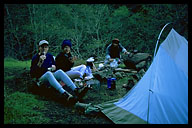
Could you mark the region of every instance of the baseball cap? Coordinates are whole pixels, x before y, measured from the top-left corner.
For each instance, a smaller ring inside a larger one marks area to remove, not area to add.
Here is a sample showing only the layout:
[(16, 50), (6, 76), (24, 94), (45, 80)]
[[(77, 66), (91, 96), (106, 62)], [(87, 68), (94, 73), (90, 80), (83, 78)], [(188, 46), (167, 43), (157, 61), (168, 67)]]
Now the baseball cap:
[(48, 45), (49, 44), (48, 41), (44, 40), (42, 40), (39, 42), (39, 46), (41, 46), (43, 44), (47, 44)]

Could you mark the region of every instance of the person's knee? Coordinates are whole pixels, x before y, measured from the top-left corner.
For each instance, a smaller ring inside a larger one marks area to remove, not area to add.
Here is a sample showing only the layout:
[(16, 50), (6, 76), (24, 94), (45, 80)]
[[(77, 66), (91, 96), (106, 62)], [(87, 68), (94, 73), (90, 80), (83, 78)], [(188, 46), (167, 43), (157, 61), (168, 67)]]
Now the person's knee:
[(82, 68), (86, 68), (86, 66), (84, 65), (82, 65)]
[(83, 73), (79, 72), (74, 73), (78, 76), (76, 77), (81, 77), (83, 75), (81, 74)]
[(60, 74), (65, 74), (63, 70), (60, 69), (56, 71), (59, 73)]
[(52, 76), (53, 78), (53, 76), (52, 72), (48, 71), (44, 74), (44, 78), (42, 79), (47, 79), (47, 80), (51, 78)]
[(48, 71), (46, 73), (47, 78), (48, 77), (49, 77), (53, 75), (52, 72)]

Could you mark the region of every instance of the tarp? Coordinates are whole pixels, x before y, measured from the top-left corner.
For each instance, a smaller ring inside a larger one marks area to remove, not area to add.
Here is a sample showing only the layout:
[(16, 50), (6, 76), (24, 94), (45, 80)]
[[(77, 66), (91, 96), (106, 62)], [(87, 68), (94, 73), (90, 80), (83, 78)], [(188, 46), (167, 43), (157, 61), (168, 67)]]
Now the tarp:
[(130, 124), (134, 123), (139, 124), (137, 123), (145, 124), (143, 123), (158, 124), (188, 124), (188, 42), (185, 38), (179, 35), (173, 28), (169, 33), (166, 39), (161, 44), (157, 53), (152, 63), (147, 71), (139, 82), (122, 98), (118, 100), (110, 101), (99, 105), (102, 107), (102, 112), (110, 119), (115, 123), (120, 124)]

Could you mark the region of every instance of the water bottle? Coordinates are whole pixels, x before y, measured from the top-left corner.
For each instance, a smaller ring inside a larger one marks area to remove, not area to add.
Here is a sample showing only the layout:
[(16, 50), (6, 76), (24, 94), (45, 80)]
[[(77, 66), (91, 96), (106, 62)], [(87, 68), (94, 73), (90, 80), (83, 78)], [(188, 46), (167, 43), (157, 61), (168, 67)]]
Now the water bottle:
[(111, 78), (111, 89), (116, 89), (116, 78)]
[(107, 81), (107, 85), (108, 89), (112, 89), (110, 90), (116, 89), (116, 78), (108, 78)]
[(110, 89), (111, 89), (111, 78), (108, 78), (107, 81), (107, 88)]

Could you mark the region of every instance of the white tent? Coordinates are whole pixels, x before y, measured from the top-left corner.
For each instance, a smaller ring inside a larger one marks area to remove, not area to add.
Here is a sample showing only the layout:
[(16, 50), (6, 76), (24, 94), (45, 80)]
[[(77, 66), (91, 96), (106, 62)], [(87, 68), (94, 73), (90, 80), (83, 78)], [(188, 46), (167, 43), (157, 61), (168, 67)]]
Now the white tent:
[(140, 81), (122, 98), (119, 100), (110, 101), (99, 105), (103, 108), (102, 112), (110, 119), (115, 123), (120, 124), (142, 123), (159, 124), (188, 124), (188, 42), (185, 38), (180, 35), (173, 29), (172, 29), (166, 38), (159, 47), (158, 51), (152, 63), (147, 71)]

